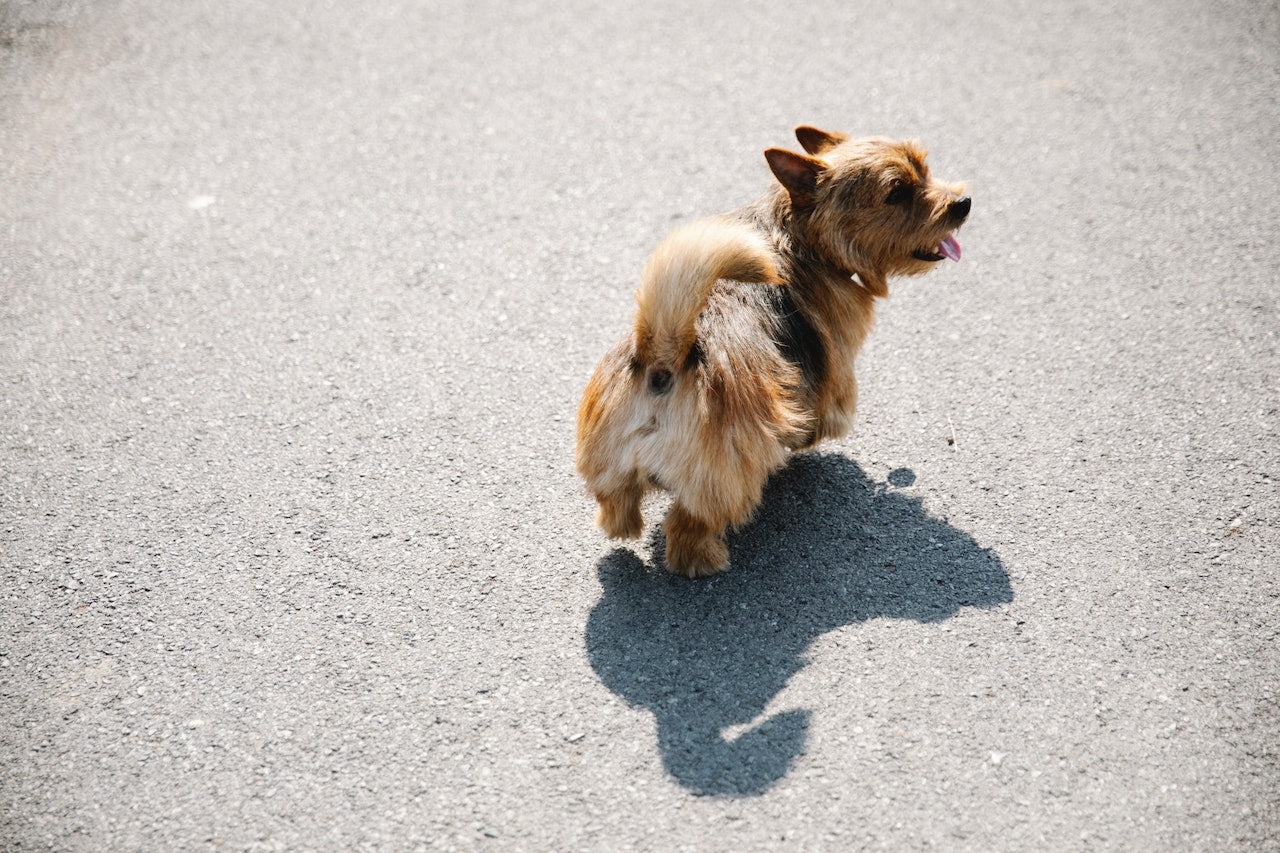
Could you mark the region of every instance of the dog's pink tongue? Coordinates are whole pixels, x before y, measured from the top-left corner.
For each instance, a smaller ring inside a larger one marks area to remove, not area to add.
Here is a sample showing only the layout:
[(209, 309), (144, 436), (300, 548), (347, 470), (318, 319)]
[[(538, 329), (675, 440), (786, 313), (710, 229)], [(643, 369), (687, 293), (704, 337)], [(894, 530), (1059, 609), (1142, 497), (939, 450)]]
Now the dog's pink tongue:
[(961, 257), (961, 249), (960, 245), (954, 236), (948, 235), (939, 245), (938, 249), (939, 253), (951, 260), (958, 262)]

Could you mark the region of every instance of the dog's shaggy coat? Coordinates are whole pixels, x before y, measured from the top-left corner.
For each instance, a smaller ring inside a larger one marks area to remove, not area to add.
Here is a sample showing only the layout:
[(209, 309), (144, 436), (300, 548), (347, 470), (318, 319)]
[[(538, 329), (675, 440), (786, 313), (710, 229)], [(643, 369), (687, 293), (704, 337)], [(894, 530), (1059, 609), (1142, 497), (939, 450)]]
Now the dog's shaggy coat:
[(787, 453), (848, 432), (858, 399), (853, 361), (872, 325), (875, 298), (888, 295), (887, 277), (923, 273), (945, 257), (959, 260), (960, 249), (952, 234), (968, 215), (970, 202), (961, 185), (933, 181), (918, 143), (850, 138), (802, 126), (795, 133), (809, 156), (772, 148), (764, 154), (779, 184), (755, 203), (731, 215), (695, 222), (676, 230), (658, 246), (645, 269), (637, 295), (638, 311), (632, 331), (605, 355), (586, 387), (578, 414), (577, 466), (600, 506), (597, 521), (610, 537), (637, 537), (643, 528), (640, 504), (648, 489), (663, 488), (674, 496), (665, 523), (667, 568), (691, 577), (715, 573), (729, 567), (724, 531), (751, 518), (769, 474), (785, 463)]

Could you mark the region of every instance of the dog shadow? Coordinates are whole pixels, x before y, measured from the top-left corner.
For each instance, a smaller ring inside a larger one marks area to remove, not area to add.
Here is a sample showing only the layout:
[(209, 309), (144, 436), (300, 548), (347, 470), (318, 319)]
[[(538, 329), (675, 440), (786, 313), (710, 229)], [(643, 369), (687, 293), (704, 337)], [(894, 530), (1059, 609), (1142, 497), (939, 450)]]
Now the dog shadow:
[[(600, 560), (597, 567), (604, 593), (589, 617), (585, 639), (590, 664), (605, 685), (630, 704), (651, 710), (656, 720), (658, 746), (665, 769), (685, 788), (702, 795), (752, 796), (763, 793), (784, 777), (804, 750), (811, 712), (795, 710), (778, 713), (734, 736), (725, 729), (749, 726), (804, 665), (810, 642), (833, 629), (875, 618), (939, 622), (967, 607), (990, 607), (1013, 600), (1008, 576), (998, 558), (962, 531), (925, 513), (920, 500), (896, 490), (915, 481), (908, 468), (892, 471), (886, 484), (872, 481), (855, 462), (835, 454), (799, 454), (770, 482), (755, 521), (729, 538), (732, 571), (712, 579), (692, 581), (670, 575), (660, 566), (647, 568), (632, 551), (618, 547)], [(658, 531), (648, 540), (653, 554), (660, 555), (665, 545)]]

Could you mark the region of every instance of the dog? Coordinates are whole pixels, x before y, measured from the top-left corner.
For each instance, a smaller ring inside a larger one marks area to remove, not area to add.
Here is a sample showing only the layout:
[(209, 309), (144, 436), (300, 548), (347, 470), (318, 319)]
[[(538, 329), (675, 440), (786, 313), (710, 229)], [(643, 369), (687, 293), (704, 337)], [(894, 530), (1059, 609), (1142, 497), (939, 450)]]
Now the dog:
[(652, 489), (666, 490), (673, 499), (664, 523), (667, 569), (693, 579), (728, 569), (727, 530), (751, 519), (769, 475), (785, 464), (788, 454), (848, 433), (858, 400), (853, 361), (871, 328), (876, 299), (888, 296), (888, 278), (926, 273), (944, 259), (960, 260), (962, 250), (954, 234), (969, 216), (971, 201), (963, 185), (935, 180), (928, 171), (925, 149), (917, 142), (861, 138), (800, 125), (794, 132), (806, 155), (774, 147), (763, 152), (777, 183), (757, 201), (735, 212), (681, 226), (659, 244), (641, 275), (634, 328), (603, 357), (586, 387), (578, 410), (576, 464), (599, 508), (596, 521), (610, 538), (638, 538), (643, 528), (641, 500)]

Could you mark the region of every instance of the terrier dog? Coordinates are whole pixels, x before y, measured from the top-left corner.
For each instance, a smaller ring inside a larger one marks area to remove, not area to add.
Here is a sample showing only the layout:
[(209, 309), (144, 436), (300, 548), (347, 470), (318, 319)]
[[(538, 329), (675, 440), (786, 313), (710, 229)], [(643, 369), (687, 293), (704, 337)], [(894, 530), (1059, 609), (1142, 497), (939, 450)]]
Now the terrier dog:
[(665, 520), (667, 568), (689, 577), (711, 575), (729, 568), (725, 531), (750, 519), (770, 474), (785, 464), (787, 454), (845, 434), (850, 428), (858, 396), (853, 361), (872, 325), (875, 299), (887, 296), (889, 276), (923, 274), (944, 258), (959, 261), (962, 249), (953, 234), (968, 217), (971, 203), (962, 185), (937, 181), (929, 175), (925, 151), (917, 142), (859, 139), (802, 125), (794, 132), (808, 156), (773, 147), (763, 153), (778, 183), (756, 202), (732, 214), (696, 222), (677, 229), (658, 246), (644, 270), (637, 294), (638, 310), (633, 330), (604, 356), (587, 385), (578, 412), (576, 465), (599, 504), (597, 522), (610, 538), (638, 538), (643, 527), (641, 500), (650, 489), (661, 488), (674, 498)]

